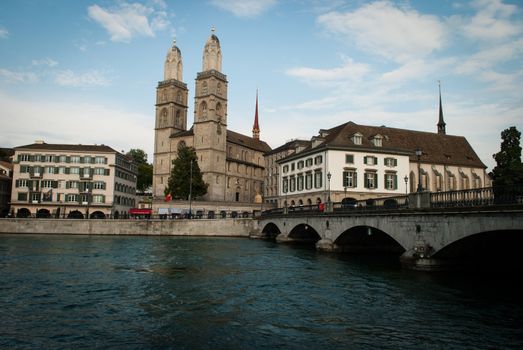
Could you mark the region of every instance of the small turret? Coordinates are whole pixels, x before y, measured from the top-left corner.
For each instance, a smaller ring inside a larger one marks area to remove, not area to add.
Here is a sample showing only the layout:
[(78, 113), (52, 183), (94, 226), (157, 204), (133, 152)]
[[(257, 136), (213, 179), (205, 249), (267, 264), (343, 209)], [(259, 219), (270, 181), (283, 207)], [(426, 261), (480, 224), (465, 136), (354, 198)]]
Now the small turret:
[(437, 125), (438, 129), (438, 134), (442, 134), (445, 135), (446, 133), (446, 123), (444, 122), (442, 105), (441, 94), (441, 85), (440, 81), (438, 81), (439, 89), (439, 120)]

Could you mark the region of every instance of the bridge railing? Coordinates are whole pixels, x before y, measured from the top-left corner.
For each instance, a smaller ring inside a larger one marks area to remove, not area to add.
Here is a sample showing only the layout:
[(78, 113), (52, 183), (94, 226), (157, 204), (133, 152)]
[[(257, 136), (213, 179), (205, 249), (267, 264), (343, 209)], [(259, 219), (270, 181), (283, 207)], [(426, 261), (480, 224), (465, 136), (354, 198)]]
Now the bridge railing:
[(523, 185), (515, 186), (493, 187), (474, 189), (430, 193), (430, 203), (432, 208), (468, 207), (490, 206), (499, 205), (512, 205), (523, 204)]
[(405, 209), (409, 207), (409, 200), (407, 195), (403, 195), (401, 196), (387, 197), (345, 202), (341, 202), (333, 203), (333, 211), (336, 212), (369, 211), (390, 210)]

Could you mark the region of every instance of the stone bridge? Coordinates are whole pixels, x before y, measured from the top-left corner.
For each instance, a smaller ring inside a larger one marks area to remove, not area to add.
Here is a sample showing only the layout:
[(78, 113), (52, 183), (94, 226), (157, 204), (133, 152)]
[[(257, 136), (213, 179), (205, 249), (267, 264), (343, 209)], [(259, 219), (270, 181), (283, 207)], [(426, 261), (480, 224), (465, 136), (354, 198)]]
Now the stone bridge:
[(282, 243), (304, 243), (314, 244), (318, 250), (336, 252), (396, 254), (404, 267), (419, 270), (438, 270), (467, 265), (509, 268), (522, 267), (523, 233), (523, 208), (520, 206), (512, 208), (424, 209), (404, 209), (370, 212), (349, 212), (338, 213), (300, 212), (282, 213), (262, 216), (258, 223), (262, 237), (271, 237)]

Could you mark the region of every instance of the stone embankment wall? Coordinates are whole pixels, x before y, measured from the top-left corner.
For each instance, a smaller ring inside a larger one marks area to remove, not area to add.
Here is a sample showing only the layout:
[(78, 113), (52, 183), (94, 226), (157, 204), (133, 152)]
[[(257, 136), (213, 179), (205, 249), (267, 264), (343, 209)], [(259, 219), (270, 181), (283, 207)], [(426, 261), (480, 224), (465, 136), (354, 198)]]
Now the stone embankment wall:
[(63, 219), (0, 219), (0, 234), (69, 234), (102, 235), (161, 235), (184, 236), (211, 236), (234, 237), (248, 237), (258, 232), (258, 225), (255, 219), (236, 219), (196, 220), (89, 220)]

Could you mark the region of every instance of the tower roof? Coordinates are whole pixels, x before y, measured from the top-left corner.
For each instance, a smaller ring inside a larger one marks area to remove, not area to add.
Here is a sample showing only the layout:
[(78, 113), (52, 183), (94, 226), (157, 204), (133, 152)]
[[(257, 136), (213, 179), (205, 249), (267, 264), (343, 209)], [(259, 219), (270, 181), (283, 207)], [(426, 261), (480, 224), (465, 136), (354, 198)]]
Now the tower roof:
[(253, 138), (258, 139), (259, 139), (260, 130), (259, 126), (258, 115), (258, 89), (256, 92), (256, 97), (255, 114), (254, 123), (252, 131), (253, 135)]
[(446, 134), (446, 123), (444, 122), (442, 105), (441, 94), (441, 85), (440, 81), (438, 81), (439, 89), (439, 120), (437, 125), (438, 129), (438, 134)]
[(203, 52), (203, 58), (202, 71), (215, 70), (221, 72), (221, 68), (222, 58), (221, 51), (220, 42), (218, 38), (214, 33), (216, 28), (212, 27), (212, 32), (205, 44)]
[(180, 49), (176, 45), (176, 39), (174, 39), (171, 48), (168, 50), (165, 62), (164, 69), (164, 81), (168, 80), (175, 79), (173, 80), (183, 81), (183, 66), (182, 57)]

